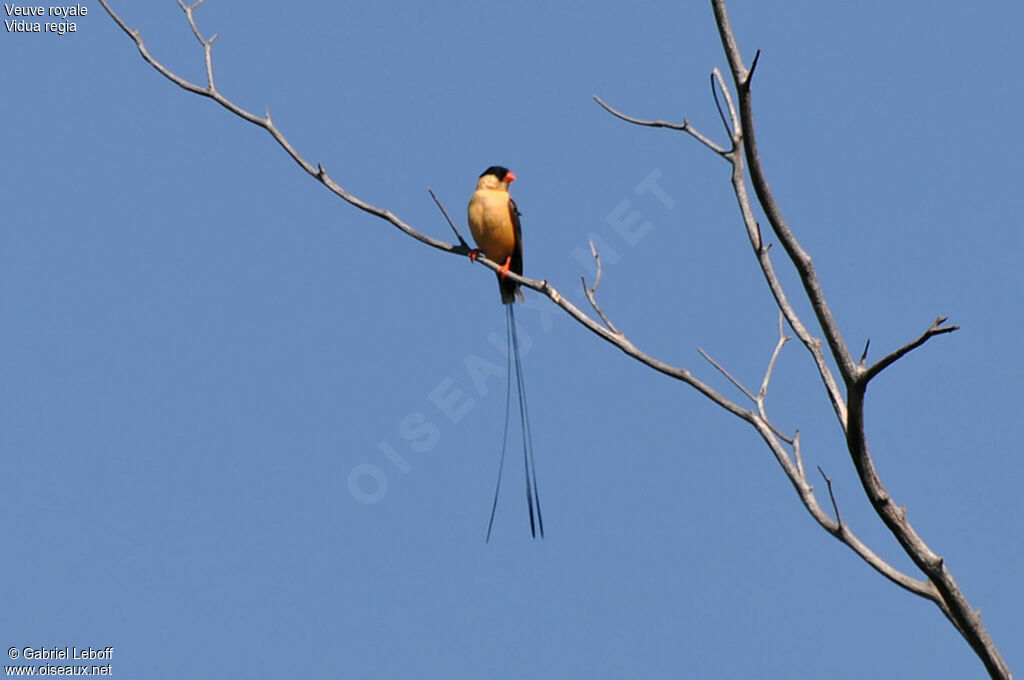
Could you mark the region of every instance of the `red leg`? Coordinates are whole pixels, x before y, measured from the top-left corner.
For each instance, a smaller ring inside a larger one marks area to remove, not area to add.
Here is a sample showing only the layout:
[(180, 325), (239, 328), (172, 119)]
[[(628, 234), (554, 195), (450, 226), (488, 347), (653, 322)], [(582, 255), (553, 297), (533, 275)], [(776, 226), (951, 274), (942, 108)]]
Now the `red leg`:
[(468, 257), (472, 262), (476, 262), (480, 252), (480, 250), (476, 248), (469, 250)]
[(501, 278), (505, 278), (510, 270), (511, 256), (509, 256), (506, 260), (504, 264), (498, 269), (498, 273)]

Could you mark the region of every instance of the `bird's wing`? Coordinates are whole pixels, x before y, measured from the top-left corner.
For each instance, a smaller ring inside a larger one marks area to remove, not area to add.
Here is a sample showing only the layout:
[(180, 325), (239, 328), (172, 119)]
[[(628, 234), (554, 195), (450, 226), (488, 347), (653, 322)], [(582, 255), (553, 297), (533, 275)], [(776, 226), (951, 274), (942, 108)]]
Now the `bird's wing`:
[(514, 249), (511, 258), (510, 269), (519, 275), (523, 275), (522, 236), (520, 218), (520, 213), (515, 202), (510, 195), (509, 200), (509, 206), (510, 216), (514, 231)]

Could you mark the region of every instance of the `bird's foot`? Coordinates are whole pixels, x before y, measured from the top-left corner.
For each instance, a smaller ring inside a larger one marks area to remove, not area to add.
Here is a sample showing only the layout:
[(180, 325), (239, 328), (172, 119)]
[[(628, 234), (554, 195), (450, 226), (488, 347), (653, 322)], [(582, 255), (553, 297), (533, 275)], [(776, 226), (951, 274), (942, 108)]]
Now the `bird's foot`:
[(505, 278), (510, 270), (511, 258), (512, 257), (508, 257), (505, 262), (497, 271), (501, 278)]
[(477, 248), (469, 250), (468, 257), (472, 262), (476, 262), (477, 259), (481, 251)]

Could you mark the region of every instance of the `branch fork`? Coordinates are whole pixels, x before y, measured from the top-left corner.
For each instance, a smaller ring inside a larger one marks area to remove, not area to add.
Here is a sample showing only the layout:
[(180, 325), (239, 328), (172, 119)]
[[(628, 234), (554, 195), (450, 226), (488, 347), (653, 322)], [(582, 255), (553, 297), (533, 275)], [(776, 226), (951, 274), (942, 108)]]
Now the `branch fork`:
[[(941, 316), (918, 337), (867, 367), (867, 345), (858, 361), (852, 357), (828, 305), (811, 260), (790, 229), (773, 197), (760, 162), (753, 120), (751, 83), (761, 55), (759, 49), (749, 67), (744, 66), (723, 0), (711, 0), (738, 103), (718, 67), (711, 72), (711, 90), (729, 145), (727, 149), (699, 131), (686, 119), (681, 123), (634, 118), (615, 109), (595, 95), (594, 100), (613, 116), (632, 124), (684, 132), (731, 165), (731, 181), (750, 244), (780, 313), (778, 339), (756, 395), (701, 349), (701, 354), (754, 404), (754, 409), (744, 409), (692, 375), (687, 369), (670, 365), (638, 349), (601, 309), (595, 296), (602, 276), (602, 261), (593, 243), (589, 244), (598, 269), (592, 288), (580, 277), (587, 298), (600, 322), (575, 306), (545, 280), (532, 280), (509, 271), (508, 276), (523, 286), (538, 291), (595, 334), (648, 367), (688, 384), (710, 400), (755, 428), (777, 460), (806, 509), (820, 526), (841, 541), (884, 577), (903, 588), (935, 603), (980, 657), (993, 678), (1012, 677), (979, 618), (947, 570), (943, 558), (933, 553), (906, 520), (906, 509), (895, 504), (879, 479), (864, 436), (863, 401), (868, 382), (896, 361), (934, 337), (958, 330)], [(830, 478), (818, 467), (826, 482), (835, 520), (822, 510), (806, 477), (799, 430), (787, 438), (767, 417), (765, 403), (770, 380), (782, 348), (791, 338), (784, 334), (786, 324), (810, 354), (847, 442), (853, 464), (875, 511), (926, 578), (918, 580), (894, 568), (865, 545), (841, 518)], [(201, 87), (173, 73), (151, 55), (138, 30), (129, 27), (104, 0), (98, 1), (136, 46), (144, 60), (176, 86), (212, 100), (235, 115), (267, 131), (282, 149), (308, 174), (348, 204), (385, 221), (425, 245), (454, 255), (468, 255), (471, 249), (432, 190), (430, 194), (459, 240), (455, 245), (424, 234), (390, 212), (358, 198), (332, 179), (322, 164), (306, 161), (273, 122), (268, 108), (261, 118), (225, 98), (216, 88), (211, 49), (219, 33), (205, 40), (196, 23), (195, 12), (206, 0), (189, 4), (177, 0), (203, 50), (207, 84)], [(748, 179), (769, 225), (795, 269), (825, 342), (811, 333), (798, 316), (776, 274), (747, 190)], [(847, 393), (843, 394), (823, 351), (826, 345)], [(496, 272), (500, 266), (482, 255), (476, 260)]]

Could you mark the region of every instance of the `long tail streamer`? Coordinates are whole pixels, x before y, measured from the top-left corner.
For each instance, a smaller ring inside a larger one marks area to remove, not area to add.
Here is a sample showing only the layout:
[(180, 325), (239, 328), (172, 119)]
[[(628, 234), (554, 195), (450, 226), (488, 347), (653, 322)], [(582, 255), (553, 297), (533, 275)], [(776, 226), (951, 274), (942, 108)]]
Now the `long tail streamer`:
[(514, 304), (507, 304), (506, 308), (507, 334), (507, 371), (508, 379), (503, 440), (496, 485), (487, 531), (486, 541), (489, 542), (496, 510), (504, 465), (505, 454), (507, 449), (511, 398), (511, 377), (513, 362), (515, 367), (516, 383), (523, 438), (524, 468), (531, 534), (533, 538), (544, 537), (544, 532), (537, 481), (531, 430), (529, 421), (527, 403), (514, 309)]

